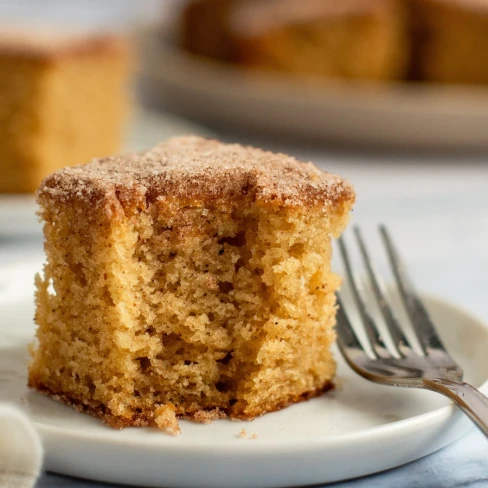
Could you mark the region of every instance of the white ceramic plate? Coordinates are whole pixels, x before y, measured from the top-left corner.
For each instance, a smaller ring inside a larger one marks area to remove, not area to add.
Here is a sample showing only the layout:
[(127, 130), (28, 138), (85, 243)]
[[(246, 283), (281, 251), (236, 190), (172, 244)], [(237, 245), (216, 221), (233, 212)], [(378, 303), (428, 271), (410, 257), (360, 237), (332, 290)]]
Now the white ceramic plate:
[[(24, 263), (2, 271), (0, 278), (0, 305), (2, 312), (0, 327), (0, 400), (14, 402), (31, 417), (42, 437), (46, 452), (45, 469), (70, 475), (104, 481), (149, 486), (198, 487), (284, 487), (323, 483), (363, 476), (398, 466), (429, 454), (455, 440), (469, 429), (471, 423), (461, 412), (441, 396), (431, 392), (374, 385), (354, 374), (339, 357), (339, 389), (321, 397), (248, 422), (214, 421), (210, 426), (181, 421), (182, 433), (178, 438), (149, 428), (117, 431), (107, 427), (98, 420), (85, 415), (26, 388), (27, 345), (32, 339), (34, 331), (33, 321), (32, 275), (40, 266), (40, 259), (31, 263)], [(488, 394), (488, 358), (486, 354), (488, 326), (456, 306), (439, 299), (425, 296), (428, 307), (441, 329), (443, 339), (454, 356), (465, 369), (467, 379)], [(243, 428), (248, 432), (248, 438), (240, 438), (238, 434)]]
[(199, 120), (260, 133), (270, 133), (284, 138), (303, 139), (321, 143), (332, 142), (344, 145), (362, 145), (438, 149), (479, 149), (488, 147), (488, 87), (444, 86), (398, 83), (391, 85), (355, 82), (329, 82), (293, 79), (277, 74), (252, 72), (187, 54), (161, 35), (162, 28), (141, 34), (147, 88), (145, 92), (154, 102), (160, 102), (174, 111)]
[[(207, 136), (213, 135), (207, 129), (176, 117), (140, 109), (134, 113), (128, 128), (124, 151), (136, 151), (149, 148), (172, 136), (187, 134), (195, 134)], [(16, 195), (0, 194), (0, 236), (22, 236), (35, 234), (40, 235), (42, 226), (37, 222), (36, 213), (37, 207), (33, 195)]]

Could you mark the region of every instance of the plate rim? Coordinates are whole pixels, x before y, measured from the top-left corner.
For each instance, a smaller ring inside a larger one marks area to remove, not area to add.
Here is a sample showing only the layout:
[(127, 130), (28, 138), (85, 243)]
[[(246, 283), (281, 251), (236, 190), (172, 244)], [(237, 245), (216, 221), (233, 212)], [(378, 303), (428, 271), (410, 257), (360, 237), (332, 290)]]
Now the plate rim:
[[(150, 58), (157, 56), (164, 60), (169, 60), (194, 71), (198, 71), (207, 77), (224, 84), (233, 81), (226, 88), (233, 93), (238, 93), (243, 85), (252, 88), (258, 87), (262, 90), (267, 90), (266, 95), (281, 96), (292, 91), (297, 98), (320, 101), (326, 98), (342, 96), (341, 103), (355, 104), (358, 99), (363, 104), (368, 100), (377, 105), (378, 101), (393, 96), (396, 100), (407, 97), (409, 103), (413, 97), (435, 101), (438, 109), (444, 112), (446, 99), (455, 103), (465, 111), (466, 99), (475, 103), (471, 107), (483, 114), (488, 114), (488, 86), (463, 84), (446, 84), (431, 82), (414, 82), (394, 80), (387, 81), (349, 80), (338, 78), (325, 79), (319, 76), (287, 76), (274, 71), (256, 70), (235, 64), (225, 62), (188, 52), (177, 45), (170, 35), (161, 35), (161, 29), (153, 27), (141, 30), (138, 36), (141, 49)], [(173, 70), (162, 69), (162, 63), (146, 63), (142, 73), (159, 78), (172, 79)], [(423, 111), (426, 104), (401, 105), (401, 109), (413, 112)], [(480, 96), (484, 103), (480, 103)]]

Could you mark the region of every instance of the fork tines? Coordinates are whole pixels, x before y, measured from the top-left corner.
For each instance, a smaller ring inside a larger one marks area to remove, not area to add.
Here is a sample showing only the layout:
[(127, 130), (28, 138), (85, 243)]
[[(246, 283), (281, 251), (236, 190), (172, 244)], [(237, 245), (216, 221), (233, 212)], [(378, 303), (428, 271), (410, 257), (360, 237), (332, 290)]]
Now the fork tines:
[[(376, 269), (371, 258), (359, 227), (355, 226), (354, 232), (358, 247), (377, 307), (380, 311), (386, 326), (388, 337), (383, 337), (367, 309), (367, 298), (360, 281), (354, 271), (345, 238), (341, 237), (339, 241), (339, 247), (354, 302), (356, 306), (369, 343), (369, 354), (379, 358), (389, 357), (387, 344), (389, 341), (392, 354), (397, 357), (404, 357), (414, 345), (410, 344), (403, 332), (388, 300), (384, 283)], [(437, 333), (427, 311), (407, 274), (405, 266), (385, 226), (380, 226), (379, 230), (400, 296), (422, 355), (426, 355), (435, 350), (440, 350), (446, 355), (446, 351)], [(343, 308), (344, 300), (338, 295), (339, 306), (342, 310), (338, 322), (338, 331), (340, 339), (347, 342), (346, 346), (360, 349), (360, 343)]]

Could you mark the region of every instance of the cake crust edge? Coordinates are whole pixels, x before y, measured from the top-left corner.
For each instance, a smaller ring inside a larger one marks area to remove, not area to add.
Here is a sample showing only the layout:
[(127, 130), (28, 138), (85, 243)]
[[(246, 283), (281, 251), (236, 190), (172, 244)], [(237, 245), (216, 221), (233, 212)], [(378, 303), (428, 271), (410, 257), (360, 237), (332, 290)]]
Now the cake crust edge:
[[(131, 418), (114, 415), (106, 412), (106, 407), (99, 402), (91, 400), (82, 401), (64, 392), (56, 392), (42, 382), (37, 382), (29, 378), (28, 387), (36, 391), (75, 409), (79, 412), (88, 414), (101, 420), (107, 425), (116, 429), (121, 429), (129, 427), (158, 427), (154, 415), (142, 412), (134, 414)], [(331, 380), (327, 380), (322, 387), (307, 391), (300, 394), (291, 395), (277, 403), (263, 405), (261, 409), (246, 413), (236, 413), (229, 409), (221, 409), (217, 407), (207, 410), (186, 411), (182, 413), (175, 413), (178, 419), (190, 420), (199, 423), (209, 423), (213, 420), (221, 418), (250, 421), (259, 416), (281, 410), (291, 405), (312, 399), (334, 389), (336, 384)]]

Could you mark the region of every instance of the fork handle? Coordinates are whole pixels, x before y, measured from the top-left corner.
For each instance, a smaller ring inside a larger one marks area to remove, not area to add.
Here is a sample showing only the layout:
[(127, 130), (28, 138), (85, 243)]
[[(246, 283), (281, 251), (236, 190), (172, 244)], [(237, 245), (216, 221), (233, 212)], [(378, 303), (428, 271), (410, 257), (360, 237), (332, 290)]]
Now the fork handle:
[(445, 378), (439, 378), (437, 379), (424, 379), (423, 382), (425, 388), (442, 394), (448, 397), (462, 409), (488, 438), (488, 398), (474, 387), (462, 381)]

